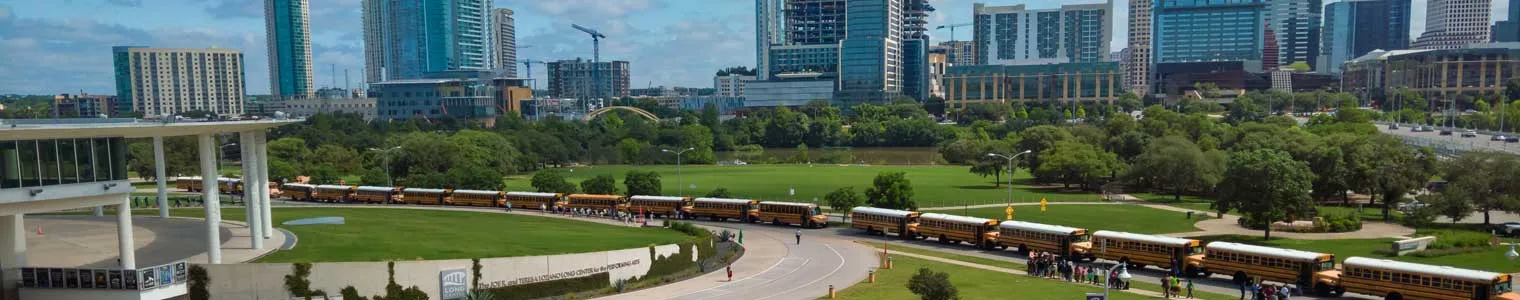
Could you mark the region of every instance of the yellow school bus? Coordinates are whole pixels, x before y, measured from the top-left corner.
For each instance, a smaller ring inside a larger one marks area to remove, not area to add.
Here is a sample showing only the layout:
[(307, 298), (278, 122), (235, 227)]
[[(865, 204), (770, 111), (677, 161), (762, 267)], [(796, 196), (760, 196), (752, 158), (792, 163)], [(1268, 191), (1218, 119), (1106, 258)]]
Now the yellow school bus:
[(353, 191), (354, 186), (344, 185), (318, 185), (315, 186), (311, 195), (311, 199), (314, 201), (323, 202), (343, 202), (348, 200), (349, 196)]
[(919, 216), (918, 236), (925, 238), (937, 238), (940, 242), (949, 244), (954, 243), (966, 242), (979, 247), (988, 248), (995, 247), (999, 236), (997, 220), (935, 213), (926, 213)]
[(224, 194), (242, 194), (242, 189), (241, 180), (234, 178), (218, 178), (218, 189), (219, 193)]
[(1091, 244), (1086, 229), (1019, 221), (1004, 221), (999, 224), (999, 232), (998, 243), (1001, 248), (1015, 248), (1018, 252), (1039, 251), (1053, 253), (1072, 260), (1093, 258), (1093, 254), (1089, 251)]
[(1165, 269), (1171, 269), (1177, 271), (1176, 267), (1180, 264), (1184, 266), (1182, 274), (1196, 274), (1203, 257), (1203, 250), (1198, 240), (1162, 236), (1110, 231), (1098, 231), (1093, 234), (1093, 244), (1095, 257), (1127, 264), (1132, 268), (1142, 268), (1148, 265), (1152, 265)]
[(850, 217), (852, 228), (863, 229), (869, 234), (876, 234), (885, 235), (889, 233), (896, 233), (899, 237), (908, 239), (916, 236), (920, 213), (911, 211), (887, 209), (870, 207), (856, 207), (851, 210)]
[(564, 207), (563, 194), (555, 193), (525, 192), (506, 192), (505, 197), (506, 203), (510, 203), (513, 208), (528, 209), (538, 209), (541, 207), (545, 210), (551, 210), (557, 207)]
[(449, 201), (449, 195), (450, 191), (446, 189), (407, 188), (403, 188), (401, 197), (399, 203), (414, 204), (441, 205)]
[(567, 197), (568, 199), (566, 207), (571, 208), (618, 211), (625, 207), (627, 198), (619, 195), (578, 194), (572, 194)]
[(1333, 254), (1328, 254), (1227, 242), (1212, 242), (1205, 246), (1205, 257), (1202, 265), (1199, 269), (1205, 278), (1217, 273), (1228, 275), (1238, 284), (1254, 278), (1270, 281), (1293, 284), (1307, 291), (1311, 288), (1323, 296), (1329, 296), (1335, 291), (1340, 272), (1335, 269), (1335, 258)]
[(395, 202), (400, 200), (401, 189), (397, 187), (371, 186), (360, 186), (355, 189), (353, 195), (347, 200), (351, 202), (382, 204)]
[(827, 227), (827, 216), (822, 213), (818, 205), (809, 203), (763, 201), (758, 204), (760, 221), (768, 221), (774, 224), (795, 224), (807, 228), (823, 228)]
[(453, 205), (473, 206), (494, 207), (505, 207), (504, 193), (500, 191), (482, 190), (467, 190), (457, 189), (452, 191), (449, 200), (446, 204)]
[(202, 184), (200, 177), (178, 177), (174, 179), (175, 183), (175, 187), (179, 189), (185, 190), (191, 192), (199, 192)]
[(315, 187), (309, 184), (291, 183), (280, 185), (280, 195), (288, 198), (294, 201), (312, 201), (311, 196)]
[(752, 222), (757, 220), (759, 212), (756, 206), (758, 202), (754, 200), (742, 199), (710, 198), (696, 198), (693, 202), (693, 207), (691, 213), (691, 219), (706, 217), (715, 221), (721, 221), (729, 219), (733, 219), (742, 222)]
[(1343, 261), (1339, 287), (1347, 291), (1381, 297), (1390, 300), (1417, 299), (1446, 300), (1518, 300), (1520, 296), (1513, 292), (1510, 275), (1499, 273), (1396, 261), (1358, 257), (1351, 257)]
[(691, 213), (691, 207), (690, 203), (693, 198), (687, 197), (663, 196), (649, 196), (638, 195), (629, 197), (626, 213), (634, 214), (645, 213), (658, 216), (668, 217), (675, 216), (677, 211), (683, 214)]

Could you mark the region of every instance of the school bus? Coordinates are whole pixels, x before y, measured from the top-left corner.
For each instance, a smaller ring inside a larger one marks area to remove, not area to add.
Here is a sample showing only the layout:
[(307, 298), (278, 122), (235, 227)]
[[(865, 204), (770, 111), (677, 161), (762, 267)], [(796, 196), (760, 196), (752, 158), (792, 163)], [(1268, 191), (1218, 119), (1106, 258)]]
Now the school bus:
[(373, 203), (382, 204), (394, 202), (400, 200), (400, 188), (394, 187), (372, 186), (360, 186), (355, 189), (353, 194), (348, 200), (352, 202)]
[(1307, 291), (1311, 288), (1323, 296), (1330, 296), (1335, 289), (1340, 272), (1335, 269), (1335, 258), (1333, 254), (1328, 254), (1227, 242), (1212, 242), (1205, 246), (1205, 258), (1200, 269), (1204, 278), (1216, 273), (1230, 275), (1236, 284), (1247, 282), (1253, 278), (1284, 283), (1291, 283)]
[(314, 185), (295, 183), (288, 183), (290, 184), (285, 184), (280, 187), (280, 194), (294, 201), (312, 201), (311, 196), (314, 189)]
[(637, 195), (629, 197), (629, 199), (626, 211), (631, 214), (646, 213), (659, 216), (670, 217), (676, 215), (676, 212), (687, 213), (691, 213), (691, 208), (690, 203), (692, 199), (688, 197), (658, 196), (647, 196)]
[(449, 190), (445, 189), (408, 188), (407, 188), (403, 188), (401, 197), (398, 203), (415, 204), (441, 205), (449, 202)]
[(618, 211), (627, 206), (625, 202), (627, 198), (619, 195), (576, 194), (572, 194), (567, 197), (568, 199), (566, 207), (571, 208), (576, 208), (598, 210), (603, 210)]
[(1018, 252), (1039, 251), (1053, 253), (1072, 260), (1083, 259), (1092, 259), (1094, 255), (1090, 252), (1091, 244), (1086, 229), (1019, 221), (1004, 221), (999, 224), (999, 232), (998, 243), (1001, 248), (1015, 248)]
[(178, 177), (174, 179), (176, 188), (184, 190), (191, 192), (198, 192), (200, 189), (201, 184), (202, 186), (201, 178), (197, 177)]
[(242, 191), (242, 187), (240, 179), (230, 178), (218, 178), (218, 189), (219, 193), (224, 194), (240, 194)]
[(1198, 240), (1111, 231), (1098, 231), (1093, 234), (1093, 246), (1096, 253), (1095, 257), (1127, 264), (1132, 268), (1143, 268), (1148, 265), (1152, 265), (1165, 269), (1171, 269), (1175, 271), (1178, 264), (1183, 264), (1183, 274), (1197, 274), (1197, 269), (1203, 258), (1203, 250)]
[(966, 242), (984, 248), (990, 248), (995, 247), (999, 236), (997, 220), (935, 213), (926, 213), (919, 216), (918, 235), (923, 238), (933, 237), (942, 243), (948, 244)]
[(759, 212), (756, 207), (757, 201), (744, 199), (704, 198), (696, 198), (693, 202), (693, 206), (691, 214), (691, 218), (707, 217), (715, 221), (722, 221), (728, 219), (733, 219), (743, 222), (752, 222), (757, 220)]
[(1389, 300), (1416, 299), (1447, 300), (1520, 300), (1520, 296), (1513, 292), (1510, 274), (1506, 274), (1441, 266), (1358, 257), (1351, 257), (1343, 261), (1339, 287), (1344, 290), (1374, 296), (1381, 296)]
[(820, 208), (815, 204), (807, 203), (764, 201), (759, 203), (759, 220), (764, 221), (768, 221), (774, 224), (795, 224), (807, 228), (823, 228), (827, 227), (827, 216), (822, 213)]
[(551, 210), (556, 207), (562, 207), (566, 204), (562, 200), (564, 195), (557, 193), (521, 192), (507, 192), (505, 195), (505, 202), (511, 204), (513, 208), (532, 209), (537, 209), (541, 207), (546, 210)]
[(889, 233), (896, 233), (900, 238), (910, 239), (916, 235), (920, 213), (911, 211), (887, 209), (870, 207), (856, 207), (851, 210), (850, 219), (853, 228), (865, 230), (869, 234), (876, 234), (885, 235)]
[(495, 207), (505, 207), (504, 195), (501, 191), (479, 190), (453, 190), (450, 198), (447, 204), (452, 205)]
[(355, 187), (346, 185), (316, 185), (311, 194), (311, 198), (313, 201), (324, 202), (342, 202), (347, 201), (349, 195)]

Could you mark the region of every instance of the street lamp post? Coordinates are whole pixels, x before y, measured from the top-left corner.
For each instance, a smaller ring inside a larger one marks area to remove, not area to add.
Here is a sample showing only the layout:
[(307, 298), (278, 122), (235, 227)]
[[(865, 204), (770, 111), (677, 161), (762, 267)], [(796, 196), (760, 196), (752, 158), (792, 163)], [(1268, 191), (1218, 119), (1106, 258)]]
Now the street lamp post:
[(678, 185), (679, 195), (684, 197), (684, 191), (685, 189), (683, 180), (681, 174), (681, 166), (682, 158), (684, 153), (695, 149), (693, 148), (688, 148), (681, 150), (677, 151), (673, 151), (668, 149), (662, 149), (662, 152), (673, 153), (677, 156), (677, 165)]
[(395, 186), (393, 180), (389, 163), (390, 157), (390, 152), (395, 150), (399, 150), (402, 146), (396, 146), (384, 149), (372, 148), (367, 149), (370, 151), (380, 152), (384, 154), (385, 156), (383, 160), (385, 170), (384, 170), (387, 180), (387, 185), (393, 187)]
[(987, 157), (998, 157), (1006, 159), (1008, 163), (1009, 180), (1007, 204), (1011, 206), (1013, 193), (1013, 183), (1014, 171), (1013, 167), (1014, 161), (1017, 157), (1033, 152), (1027, 149), (1026, 151), (1011, 155), (1004, 155), (996, 153), (988, 153)]

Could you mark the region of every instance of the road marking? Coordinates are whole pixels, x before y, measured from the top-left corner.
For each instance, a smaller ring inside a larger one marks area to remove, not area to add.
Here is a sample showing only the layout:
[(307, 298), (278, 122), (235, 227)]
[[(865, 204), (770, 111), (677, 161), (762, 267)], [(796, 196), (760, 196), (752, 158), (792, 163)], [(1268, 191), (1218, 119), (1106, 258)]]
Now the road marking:
[(840, 270), (847, 262), (843, 256), (833, 246), (826, 244), (824, 245), (839, 258), (840, 262), (835, 269), (813, 281), (800, 285), (794, 287), (790, 289), (761, 298), (757, 298), (756, 300), (762, 300), (767, 299), (793, 291), (829, 278)]

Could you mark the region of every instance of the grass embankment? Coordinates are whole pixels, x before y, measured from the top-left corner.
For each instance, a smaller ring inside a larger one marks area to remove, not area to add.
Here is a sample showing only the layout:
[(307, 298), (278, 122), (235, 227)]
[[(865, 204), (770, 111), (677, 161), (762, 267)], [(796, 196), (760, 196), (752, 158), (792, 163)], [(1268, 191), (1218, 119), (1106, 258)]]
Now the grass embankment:
[[(681, 167), (681, 181), (677, 179), (676, 165), (633, 166), (623, 165), (604, 165), (567, 169), (567, 179), (574, 183), (599, 175), (610, 175), (617, 179), (620, 193), (624, 187), (621, 182), (626, 172), (634, 169), (660, 172), (664, 195), (678, 195), (682, 180), (686, 186), (686, 195), (703, 195), (719, 187), (727, 188), (737, 197), (766, 200), (782, 200), (811, 201), (816, 197), (821, 201), (826, 194), (842, 187), (853, 187), (859, 193), (870, 187), (875, 176), (880, 173), (902, 171), (912, 183), (915, 194), (913, 198), (920, 207), (936, 207), (1004, 203), (1008, 197), (1007, 178), (1002, 178), (1003, 185), (995, 186), (995, 178), (973, 175), (966, 166), (845, 166), (817, 164), (813, 165), (784, 164), (780, 165), (686, 165)], [(1089, 192), (1069, 192), (1053, 188), (1031, 187), (1029, 183), (1031, 176), (1021, 170), (1015, 177), (1014, 202), (1037, 202), (1042, 198), (1052, 201), (1099, 201), (1099, 195)], [(532, 190), (530, 182), (531, 174), (510, 177), (507, 182), (509, 190)], [(796, 196), (788, 195), (788, 189), (796, 189)]]
[[(1041, 212), (1038, 206), (1015, 206), (1014, 220), (1082, 228), (1092, 231), (1101, 230), (1111, 230), (1151, 234), (1187, 232), (1197, 231), (1193, 224), (1199, 220), (1203, 220), (1203, 216), (1197, 216), (1191, 220), (1187, 219), (1186, 213), (1152, 208), (1136, 205), (1048, 205), (1046, 211)], [(939, 212), (953, 214), (968, 214), (972, 216), (1002, 220), (1006, 217), (1004, 207), (990, 208), (970, 209), (968, 213), (962, 210), (948, 210)]]
[[(633, 228), (554, 218), (475, 212), (373, 208), (273, 208), (275, 226), (292, 231), (300, 241), (293, 250), (276, 251), (258, 262), (327, 262), (454, 259), (545, 255), (613, 250), (684, 242), (692, 238), (676, 231), (659, 228)], [(345, 224), (288, 226), (278, 225), (286, 221), (316, 217), (345, 217)], [(222, 209), (223, 220), (245, 221), (243, 208)], [(176, 216), (204, 218), (204, 209), (177, 209), (170, 212)]]

